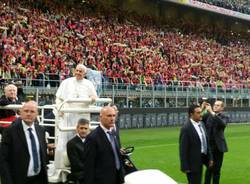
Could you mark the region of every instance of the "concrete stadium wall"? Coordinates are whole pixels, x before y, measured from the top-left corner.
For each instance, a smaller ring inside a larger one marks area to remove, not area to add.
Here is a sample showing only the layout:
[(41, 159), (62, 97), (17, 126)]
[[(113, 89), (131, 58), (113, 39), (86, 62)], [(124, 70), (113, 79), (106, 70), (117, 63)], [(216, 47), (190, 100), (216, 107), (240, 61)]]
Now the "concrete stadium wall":
[(105, 5), (112, 7), (116, 7), (127, 12), (135, 12), (142, 16), (144, 15), (156, 18), (156, 22), (169, 22), (169, 20), (184, 20), (188, 22), (192, 22), (196, 24), (202, 24), (211, 25), (211, 28), (219, 30), (222, 29), (232, 30), (237, 32), (241, 32), (245, 33), (249, 28), (250, 30), (250, 25), (248, 21), (243, 20), (234, 18), (227, 16), (190, 7), (183, 5), (178, 4), (171, 2), (160, 0), (107, 0)]
[[(120, 128), (143, 128), (158, 127), (179, 126), (185, 123), (188, 119), (188, 117), (187, 108), (125, 108), (123, 109), (119, 109), (119, 124)], [(250, 108), (227, 108), (226, 107), (225, 112), (229, 117), (230, 119), (230, 123), (245, 123), (249, 122), (250, 116)], [(98, 115), (96, 114), (93, 118), (97, 120), (98, 120)]]

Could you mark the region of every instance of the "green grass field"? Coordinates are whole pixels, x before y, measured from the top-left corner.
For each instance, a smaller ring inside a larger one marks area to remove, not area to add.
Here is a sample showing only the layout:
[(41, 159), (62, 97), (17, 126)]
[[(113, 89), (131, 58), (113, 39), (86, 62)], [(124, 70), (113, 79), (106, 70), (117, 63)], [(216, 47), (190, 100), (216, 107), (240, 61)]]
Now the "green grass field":
[[(182, 184), (187, 183), (186, 177), (180, 170), (179, 158), (178, 143), (179, 133), (180, 127), (171, 127), (169, 128), (161, 128), (139, 129), (135, 129), (121, 130), (121, 140), (124, 147), (129, 146), (134, 146), (135, 150), (131, 158), (136, 165), (140, 170), (145, 169), (158, 169), (164, 172), (178, 182)], [(224, 156), (224, 162), (222, 167), (221, 184), (250, 184), (250, 125), (231, 125), (226, 128), (225, 132), (229, 150)]]

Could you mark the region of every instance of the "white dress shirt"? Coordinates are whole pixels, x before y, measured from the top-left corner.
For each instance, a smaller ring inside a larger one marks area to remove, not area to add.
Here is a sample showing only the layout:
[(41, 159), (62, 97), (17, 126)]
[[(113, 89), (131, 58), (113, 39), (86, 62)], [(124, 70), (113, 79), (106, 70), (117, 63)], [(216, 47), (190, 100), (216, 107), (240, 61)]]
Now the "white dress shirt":
[(84, 144), (85, 141), (85, 138), (81, 138), (81, 137), (78, 133), (77, 135), (81, 140)]
[(113, 131), (111, 130), (113, 129), (109, 129), (105, 128), (101, 123), (100, 126), (102, 128), (106, 135), (109, 141), (111, 141), (110, 136), (108, 133), (109, 132)]
[[(207, 150), (204, 150), (204, 147), (207, 147), (206, 137), (205, 138), (205, 142), (203, 142), (202, 135), (204, 135), (205, 137), (205, 132), (203, 128), (203, 126), (200, 126), (199, 128), (199, 125), (201, 125), (201, 122), (195, 122), (194, 120), (190, 119), (190, 120), (196, 131), (200, 139), (201, 145), (201, 153), (202, 153), (206, 154)], [(202, 128), (200, 130), (200, 127)], [(203, 145), (205, 144), (206, 146)], [(202, 129), (202, 133), (201, 131)]]
[[(34, 176), (40, 173), (41, 168), (40, 151), (40, 147), (36, 131), (34, 126), (34, 122), (31, 126), (29, 126), (23, 121), (22, 120), (23, 130), (25, 134), (26, 139), (28, 147), (28, 149), (30, 157), (29, 165), (28, 169), (27, 174), (28, 177), (33, 176)], [(35, 173), (33, 169), (34, 167), (33, 157), (32, 152), (31, 140), (30, 139), (29, 130), (27, 129), (31, 128), (32, 130), (33, 135), (35, 139), (38, 155), (38, 165), (39, 165), (37, 173)]]

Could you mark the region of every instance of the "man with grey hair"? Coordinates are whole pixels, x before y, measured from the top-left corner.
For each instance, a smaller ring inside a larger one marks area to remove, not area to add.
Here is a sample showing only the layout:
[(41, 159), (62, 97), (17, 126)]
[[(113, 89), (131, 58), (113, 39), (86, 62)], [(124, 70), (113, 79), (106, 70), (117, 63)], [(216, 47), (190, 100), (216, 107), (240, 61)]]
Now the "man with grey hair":
[(84, 78), (86, 74), (87, 70), (87, 68), (82, 64), (78, 64), (75, 70), (74, 77), (69, 78), (63, 81), (60, 85), (58, 90), (56, 94), (56, 102), (57, 104), (60, 103), (65, 100), (71, 98), (92, 98), (92, 100), (95, 100), (97, 96), (96, 91), (92, 82)]
[[(60, 112), (61, 107), (74, 108), (84, 108), (88, 107), (88, 104), (72, 103), (64, 103), (64, 101), (69, 99), (84, 98), (91, 98), (93, 103), (97, 99), (97, 94), (94, 86), (92, 82), (85, 78), (86, 73), (88, 69), (82, 64), (78, 64), (75, 69), (74, 76), (63, 81), (60, 85), (56, 94), (56, 101), (57, 113), (59, 114), (60, 118), (59, 126), (66, 127), (75, 127), (78, 119), (83, 118), (90, 120), (90, 115), (85, 113), (64, 113)], [(61, 168), (64, 166), (61, 154), (65, 151), (66, 144), (70, 138), (74, 136), (74, 131), (70, 132), (59, 132), (55, 155), (55, 164), (56, 168)]]
[[(17, 87), (13, 84), (9, 84), (5, 86), (4, 91), (4, 96), (3, 94), (0, 98), (0, 106), (4, 106), (12, 104), (21, 104), (17, 97)], [(7, 122), (12, 122), (16, 117), (16, 111), (9, 109), (0, 109), (0, 121), (2, 122), (6, 121)], [(0, 135), (1, 133), (5, 127), (9, 126), (9, 124), (0, 124)]]

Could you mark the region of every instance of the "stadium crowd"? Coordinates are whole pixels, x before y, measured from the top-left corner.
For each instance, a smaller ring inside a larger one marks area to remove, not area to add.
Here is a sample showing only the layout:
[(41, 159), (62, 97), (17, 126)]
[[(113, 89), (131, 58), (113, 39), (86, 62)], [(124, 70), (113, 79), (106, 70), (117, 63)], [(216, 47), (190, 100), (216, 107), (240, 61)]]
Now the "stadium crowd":
[(218, 0), (198, 0), (198, 1), (206, 3), (217, 6), (221, 7), (235, 11), (250, 15), (250, 2), (247, 0), (222, 0), (224, 1)]
[[(190, 81), (194, 84), (198, 82), (204, 86), (235, 87), (239, 84), (244, 84), (244, 87), (250, 88), (249, 64), (250, 62), (250, 47), (248, 41), (228, 41), (225, 45), (212, 38), (193, 33), (185, 33), (179, 29), (175, 28), (158, 28), (154, 26), (142, 26), (127, 20), (120, 24), (116, 18), (100, 16), (93, 17), (83, 16), (78, 11), (71, 11), (66, 14), (58, 13), (50, 8), (50, 13), (45, 13), (39, 9), (27, 7), (22, 9), (20, 6), (11, 7), (3, 3), (0, 6), (0, 30), (1, 34), (0, 49), (0, 76), (5, 79), (12, 78), (25, 78), (28, 85), (38, 86), (43, 85), (38, 81), (48, 76), (50, 80), (62, 80), (72, 75), (73, 69), (78, 63), (82, 63), (92, 69), (102, 71), (104, 77), (114, 83), (155, 85), (166, 84), (170, 81)], [(53, 86), (59, 86), (56, 82)]]

